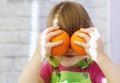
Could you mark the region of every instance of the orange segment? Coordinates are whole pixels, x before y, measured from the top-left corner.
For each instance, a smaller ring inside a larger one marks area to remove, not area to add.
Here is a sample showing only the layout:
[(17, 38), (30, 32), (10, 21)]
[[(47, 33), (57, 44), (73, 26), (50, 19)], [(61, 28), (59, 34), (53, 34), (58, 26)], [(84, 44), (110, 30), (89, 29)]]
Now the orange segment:
[(69, 36), (65, 31), (61, 30), (62, 32), (62, 33), (56, 36), (51, 39), (51, 42), (56, 42), (62, 40), (63, 40), (63, 44), (62, 44), (58, 46), (53, 47), (51, 51), (51, 54), (54, 56), (60, 56), (67, 52), (67, 51), (69, 48), (70, 39)]

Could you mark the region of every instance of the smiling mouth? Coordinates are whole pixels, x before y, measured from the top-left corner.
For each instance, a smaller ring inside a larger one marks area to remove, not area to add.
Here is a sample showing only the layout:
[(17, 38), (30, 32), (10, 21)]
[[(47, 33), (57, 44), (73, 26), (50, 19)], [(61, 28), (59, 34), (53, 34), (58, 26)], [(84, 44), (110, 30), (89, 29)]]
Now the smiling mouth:
[(63, 55), (68, 58), (72, 58), (76, 56), (74, 55)]

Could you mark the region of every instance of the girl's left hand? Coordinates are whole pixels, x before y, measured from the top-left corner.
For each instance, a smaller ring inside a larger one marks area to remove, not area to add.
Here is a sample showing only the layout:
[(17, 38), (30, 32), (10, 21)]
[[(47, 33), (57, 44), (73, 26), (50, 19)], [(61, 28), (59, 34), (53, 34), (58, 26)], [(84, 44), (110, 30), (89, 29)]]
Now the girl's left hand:
[(102, 41), (100, 37), (100, 35), (97, 29), (92, 27), (86, 29), (82, 28), (80, 29), (81, 31), (89, 34), (89, 36), (86, 34), (81, 33), (77, 32), (76, 35), (85, 39), (87, 43), (83, 43), (78, 41), (74, 41), (74, 43), (83, 47), (84, 47), (84, 48), (87, 53), (92, 59), (96, 61), (96, 57), (100, 55), (100, 54), (104, 52), (104, 46)]

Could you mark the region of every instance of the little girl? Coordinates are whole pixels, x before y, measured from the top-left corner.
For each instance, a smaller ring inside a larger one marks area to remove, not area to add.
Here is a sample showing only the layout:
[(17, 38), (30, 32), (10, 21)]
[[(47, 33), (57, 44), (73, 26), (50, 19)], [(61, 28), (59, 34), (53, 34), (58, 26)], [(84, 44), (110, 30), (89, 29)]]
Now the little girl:
[[(108, 58), (106, 55), (106, 54), (103, 49), (104, 49), (102, 42), (100, 38), (97, 39), (94, 44), (97, 44), (97, 47), (95, 48), (90, 45), (88, 43), (92, 37), (91, 38), (87, 35), (86, 34), (76, 33), (76, 36), (84, 38), (87, 42), (86, 44), (82, 43), (83, 42), (74, 41), (75, 44), (83, 47), (87, 53), (87, 55), (85, 56), (78, 56), (70, 47), (68, 50), (64, 55), (60, 56), (52, 56), (51, 51), (52, 48), (63, 44), (63, 42), (62, 40), (57, 42), (50, 42), (50, 40), (51, 38), (60, 34), (61, 34), (61, 31), (59, 30), (63, 30), (68, 33), (70, 38), (71, 36), (75, 31), (80, 30), (89, 34), (90, 35), (95, 32), (96, 29), (94, 28), (91, 20), (89, 16), (84, 8), (81, 4), (75, 2), (71, 2), (65, 1), (66, 2), (62, 2), (54, 6), (50, 13), (48, 17), (48, 22), (47, 27), (38, 37), (37, 46), (33, 56), (31, 59), (31, 60), (23, 72), (20, 78), (19, 83), (106, 83), (106, 82), (107, 80), (109, 81), (111, 81), (110, 76), (105, 68), (104, 62), (103, 58)], [(53, 26), (53, 21), (57, 12), (58, 14), (59, 12), (57, 26)], [(88, 51), (91, 49), (89, 48), (94, 48), (94, 50), (96, 53), (96, 55), (93, 55), (92, 52)], [(42, 53), (43, 51), (41, 51), (43, 48), (45, 52), (43, 53), (45, 54)], [(44, 45), (41, 45), (42, 42), (44, 42)], [(44, 58), (46, 58), (46, 61), (44, 61)], [(42, 36), (47, 35), (44, 37)], [(105, 77), (109, 78), (106, 80), (107, 79)]]
[[(50, 58), (49, 57), (49, 62), (45, 62), (41, 69), (40, 76), (44, 81), (46, 83), (66, 83), (102, 83), (102, 79), (106, 78), (104, 76), (104, 75), (98, 66), (95, 62), (88, 62), (91, 60), (83, 56), (78, 56), (70, 47), (67, 52), (62, 56), (58, 56)], [(93, 31), (93, 28), (91, 28), (88, 27), (92, 27), (93, 25), (90, 19), (90, 18), (85, 10), (80, 4), (73, 2), (64, 2), (57, 4), (51, 11), (48, 18), (48, 27), (52, 26), (53, 25), (53, 21), (56, 15), (56, 13), (59, 13), (58, 19), (58, 23), (56, 24), (60, 27), (53, 27), (46, 29), (47, 38), (49, 38), (49, 40), (45, 42), (48, 43), (47, 47), (46, 47), (48, 51), (46, 51), (46, 55), (47, 57), (51, 56), (51, 48), (57, 45), (63, 44), (62, 43), (62, 41), (57, 42), (53, 43), (50, 43), (50, 39), (55, 36), (61, 33), (62, 32), (58, 32), (60, 31), (55, 29), (61, 29), (67, 32), (69, 34), (70, 38), (71, 36), (75, 31), (80, 29), (83, 30), (85, 33), (84, 29), (81, 29), (82, 27), (86, 29), (87, 27), (88, 29), (87, 33), (89, 33)], [(51, 65), (53, 64), (50, 64), (52, 59), (57, 59), (59, 62), (60, 63), (57, 68), (53, 68), (55, 67)], [(81, 37), (81, 36), (88, 41), (90, 40), (89, 36), (81, 34), (78, 34), (76, 35)], [(82, 63), (83, 60), (85, 64), (79, 64), (84, 66), (83, 67), (78, 65), (78, 63)], [(58, 72), (56, 73), (61, 75), (60, 76), (53, 73)], [(81, 45), (79, 41), (79, 43), (76, 42), (76, 44)], [(69, 70), (71, 72), (69, 73), (68, 73)], [(72, 76), (71, 78), (69, 77), (68, 76)], [(65, 71), (66, 71), (68, 72), (66, 73)], [(77, 73), (77, 74), (75, 73), (76, 71)], [(67, 76), (63, 76), (66, 75), (68, 75)], [(54, 31), (56, 32), (51, 32)], [(85, 58), (85, 62), (84, 60)], [(83, 78), (82, 76), (83, 74)], [(64, 81), (63, 79), (64, 77)]]

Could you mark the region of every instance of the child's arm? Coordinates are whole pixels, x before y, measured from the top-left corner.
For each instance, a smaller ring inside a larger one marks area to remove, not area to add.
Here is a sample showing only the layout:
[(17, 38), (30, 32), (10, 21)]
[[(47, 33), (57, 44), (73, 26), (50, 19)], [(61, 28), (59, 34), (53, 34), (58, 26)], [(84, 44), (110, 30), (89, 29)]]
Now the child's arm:
[(102, 40), (99, 38), (98, 37), (97, 44), (97, 53), (96, 60), (95, 60), (100, 67), (102, 71), (106, 77), (108, 82), (111, 83), (120, 83), (120, 77), (119, 79), (120, 75), (120, 67), (112, 61), (109, 57), (105, 52), (104, 50), (104, 46)]
[[(99, 32), (97, 31), (98, 30), (92, 27), (89, 28), (85, 29), (81, 28), (83, 29), (80, 29), (80, 30), (87, 33), (91, 36), (90, 38), (86, 35), (80, 36), (80, 34), (77, 36), (83, 37), (88, 43), (86, 44), (79, 42), (80, 43), (76, 42), (76, 44), (77, 44), (84, 47), (88, 55), (90, 55), (91, 59), (92, 57), (100, 67), (106, 78), (109, 83), (120, 83), (120, 77), (119, 79), (120, 75), (120, 67), (113, 62), (107, 55), (104, 50), (104, 46), (99, 34)], [(89, 42), (92, 41), (91, 43)]]
[[(38, 36), (37, 45), (36, 43), (36, 48), (35, 52), (30, 61), (24, 70), (19, 79), (19, 83), (36, 83), (41, 82), (39, 83), (44, 83), (43, 79), (40, 77), (40, 74), (41, 68), (43, 64), (43, 59), (48, 57), (51, 56), (51, 48), (58, 45), (62, 44), (62, 42), (60, 41), (53, 43), (50, 42), (50, 39), (55, 36), (61, 33), (60, 31), (54, 31), (60, 28), (58, 27), (59, 28), (53, 27), (51, 27), (46, 29)], [(53, 31), (55, 32), (52, 32)]]
[(106, 54), (107, 53), (103, 52), (101, 54), (100, 53), (98, 57), (97, 55), (97, 62), (101, 69), (105, 75), (109, 83), (120, 83), (120, 77), (119, 79), (120, 75), (120, 67), (113, 62)]
[(43, 79), (41, 77), (39, 81), (38, 77), (39, 78), (40, 71), (42, 64), (41, 59), (39, 53), (35, 53), (31, 59), (31, 61), (30, 61), (25, 69), (21, 75), (19, 81), (19, 83), (36, 83), (41, 82), (39, 83), (44, 83)]

